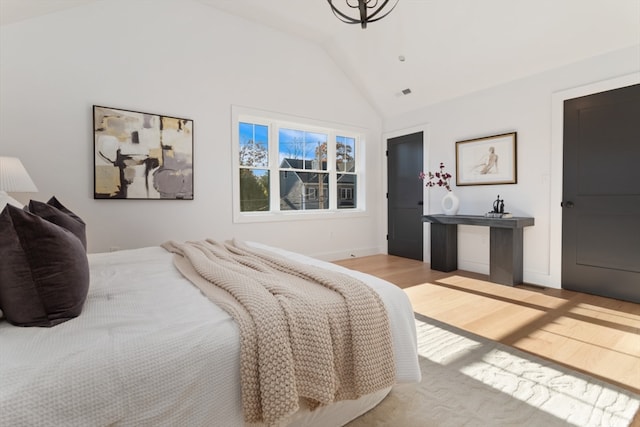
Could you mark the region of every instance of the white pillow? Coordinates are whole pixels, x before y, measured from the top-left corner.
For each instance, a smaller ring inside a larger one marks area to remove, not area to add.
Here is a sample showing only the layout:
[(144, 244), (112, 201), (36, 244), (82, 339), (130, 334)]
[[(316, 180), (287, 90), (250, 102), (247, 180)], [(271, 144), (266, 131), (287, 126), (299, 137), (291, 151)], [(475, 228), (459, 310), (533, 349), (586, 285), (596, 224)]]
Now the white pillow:
[(25, 206), (24, 205), (15, 199), (9, 196), (6, 192), (2, 191), (0, 191), (0, 210), (1, 212), (4, 208), (6, 204), (10, 204), (21, 209)]

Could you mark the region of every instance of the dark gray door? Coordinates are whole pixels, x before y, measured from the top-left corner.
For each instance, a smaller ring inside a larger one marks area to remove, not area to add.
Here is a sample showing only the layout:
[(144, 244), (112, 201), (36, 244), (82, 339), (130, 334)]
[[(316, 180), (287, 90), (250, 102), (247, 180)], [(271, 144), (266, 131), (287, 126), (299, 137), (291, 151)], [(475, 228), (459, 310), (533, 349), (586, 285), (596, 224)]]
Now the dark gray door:
[(637, 302), (640, 302), (640, 84), (565, 101), (564, 107), (562, 245), (562, 288)]
[(387, 139), (388, 189), (388, 254), (419, 260), (423, 261), (423, 225), (422, 221), (423, 207), (423, 183), (419, 179), (419, 174), (423, 166), (423, 132)]

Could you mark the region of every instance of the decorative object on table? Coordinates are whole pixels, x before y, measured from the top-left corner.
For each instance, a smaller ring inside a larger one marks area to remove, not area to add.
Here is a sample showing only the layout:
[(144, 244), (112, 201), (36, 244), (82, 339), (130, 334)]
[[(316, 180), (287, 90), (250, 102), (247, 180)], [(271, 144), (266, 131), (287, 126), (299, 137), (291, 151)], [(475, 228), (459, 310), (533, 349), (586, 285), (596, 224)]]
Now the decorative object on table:
[(7, 203), (19, 208), (24, 207), (20, 202), (8, 195), (9, 192), (16, 193), (34, 193), (38, 191), (34, 183), (20, 160), (14, 157), (0, 157), (0, 211), (4, 208)]
[(460, 141), (456, 142), (456, 185), (461, 186), (468, 185), (513, 184), (517, 183), (517, 131), (498, 135)]
[(504, 213), (504, 202), (503, 198), (501, 201), (499, 194), (493, 204), (493, 213)]
[(508, 212), (504, 212), (504, 199), (500, 199), (500, 196), (498, 195), (496, 200), (493, 203), (493, 210), (485, 214), (485, 217), (492, 218), (510, 218), (513, 216)]
[(193, 200), (193, 120), (99, 106), (94, 106), (94, 199), (146, 199)]
[(441, 202), (441, 206), (444, 214), (449, 215), (457, 215), (459, 208), (459, 198), (455, 195), (453, 191), (448, 191), (446, 195), (442, 198)]
[(422, 172), (418, 175), (421, 180), (426, 181), (426, 186), (429, 187), (438, 186), (446, 188), (447, 192), (441, 201), (441, 205), (444, 213), (447, 215), (456, 215), (459, 208), (459, 199), (453, 192), (450, 185), (450, 180), (453, 176), (445, 171), (444, 163), (440, 162), (439, 170), (434, 173), (428, 171), (426, 174)]
[[(378, 1), (364, 0), (327, 0), (334, 15), (343, 22), (349, 24), (360, 24), (362, 29), (366, 28), (368, 23), (377, 21), (387, 16), (396, 6), (399, 0), (392, 2), (389, 0), (384, 0), (379, 5)], [(338, 6), (337, 3), (345, 3)]]

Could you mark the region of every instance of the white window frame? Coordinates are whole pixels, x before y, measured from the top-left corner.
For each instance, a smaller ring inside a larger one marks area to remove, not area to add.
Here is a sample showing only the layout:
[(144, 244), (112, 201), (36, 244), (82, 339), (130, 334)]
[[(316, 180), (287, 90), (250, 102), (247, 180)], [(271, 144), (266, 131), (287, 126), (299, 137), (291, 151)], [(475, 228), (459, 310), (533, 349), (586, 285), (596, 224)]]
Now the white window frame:
[[(360, 128), (283, 114), (237, 106), (232, 106), (231, 133), (233, 213), (233, 223), (243, 223), (313, 219), (341, 218), (366, 215), (365, 131)], [(300, 210), (280, 211), (280, 190), (279, 176), (280, 172), (278, 138), (280, 128), (296, 129), (327, 134), (327, 169), (320, 172), (329, 174), (329, 192), (331, 196), (328, 209)], [(269, 167), (257, 169), (269, 169), (270, 211), (257, 212), (241, 212), (240, 207), (240, 155), (239, 122), (251, 123), (267, 126), (269, 134)], [(355, 165), (357, 204), (356, 208), (338, 209), (338, 200), (337, 175), (345, 173), (336, 170), (336, 148), (334, 143), (337, 135), (355, 139)]]

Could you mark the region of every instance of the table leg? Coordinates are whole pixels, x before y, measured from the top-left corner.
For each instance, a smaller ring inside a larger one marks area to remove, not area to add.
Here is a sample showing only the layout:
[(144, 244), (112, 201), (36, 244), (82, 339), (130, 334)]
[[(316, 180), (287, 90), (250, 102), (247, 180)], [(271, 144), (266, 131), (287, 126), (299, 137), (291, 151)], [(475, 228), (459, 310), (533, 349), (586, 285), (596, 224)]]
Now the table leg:
[(446, 272), (457, 270), (457, 224), (443, 224), (431, 223), (430, 233), (431, 247), (431, 269)]
[(512, 229), (490, 227), (490, 281), (501, 284), (509, 285), (513, 286), (522, 283), (523, 277), (523, 228)]

